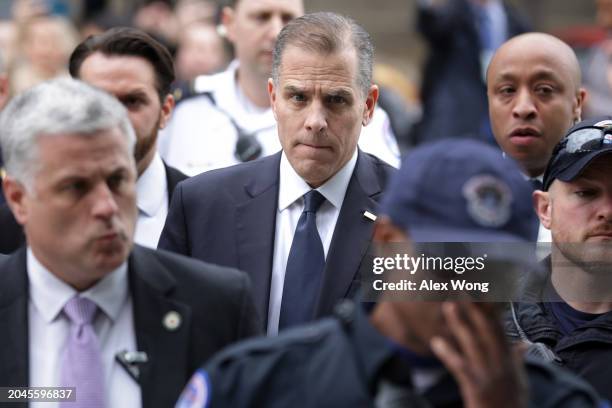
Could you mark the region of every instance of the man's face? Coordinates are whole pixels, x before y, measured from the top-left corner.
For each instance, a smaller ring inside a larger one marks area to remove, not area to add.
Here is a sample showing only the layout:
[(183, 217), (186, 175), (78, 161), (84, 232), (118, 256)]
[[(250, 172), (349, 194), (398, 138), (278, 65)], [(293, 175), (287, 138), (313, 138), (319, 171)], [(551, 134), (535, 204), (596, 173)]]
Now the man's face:
[(118, 128), (98, 132), (91, 136), (71, 134), (52, 136), (42, 136), (37, 143), (37, 166), (30, 191), (14, 181), (5, 181), (8, 200), (18, 220), (24, 227), (28, 242), (38, 260), (52, 272), (77, 289), (86, 289), (125, 261), (131, 249), (137, 211), (135, 201), (135, 168), (133, 158), (130, 157), (126, 138)]
[(227, 31), (227, 36), (234, 46), (237, 58), (240, 62), (241, 67), (259, 75), (267, 77), (270, 75), (272, 66), (272, 54), (278, 33), (291, 20), (301, 16), (304, 12), (302, 0), (239, 0), (234, 9), (227, 7), (223, 9), (223, 22)]
[[(601, 261), (612, 262), (612, 255), (609, 250), (612, 246), (612, 180), (610, 176), (612, 169), (611, 155), (606, 155), (593, 161), (578, 178), (570, 182), (556, 180), (552, 183), (548, 193), (540, 192), (535, 194), (536, 208), (543, 225), (551, 230), (553, 241), (561, 250), (568, 259), (579, 262), (584, 261)], [(564, 244), (580, 244), (578, 245), (562, 245)]]
[(134, 155), (137, 163), (139, 175), (143, 172), (151, 161), (156, 150), (156, 141), (159, 128), (165, 126), (173, 109), (174, 103), (172, 96), (168, 95), (162, 105), (157, 91), (155, 74), (153, 66), (144, 58), (132, 56), (108, 56), (101, 53), (94, 53), (83, 61), (79, 73), (80, 79), (113, 95), (126, 107), (131, 122), (137, 137), (137, 142)]
[(302, 50), (289, 46), (284, 52), (278, 80), (278, 88), (271, 79), (268, 84), (272, 107), (278, 126), (278, 133), (283, 150), (292, 166), (303, 179), (313, 187), (318, 187), (339, 171), (350, 159), (356, 148), (362, 125), (367, 125), (371, 119), (378, 95), (377, 86), (371, 86), (366, 97), (357, 84), (357, 55), (351, 48), (332, 55), (322, 55)]
[(487, 80), (490, 118), (493, 132), (501, 149), (517, 161), (530, 176), (534, 177), (542, 174), (555, 146), (575, 120), (579, 118), (583, 95), (576, 88), (571, 66), (553, 50), (533, 45), (535, 47), (507, 47), (498, 53), (489, 68)]

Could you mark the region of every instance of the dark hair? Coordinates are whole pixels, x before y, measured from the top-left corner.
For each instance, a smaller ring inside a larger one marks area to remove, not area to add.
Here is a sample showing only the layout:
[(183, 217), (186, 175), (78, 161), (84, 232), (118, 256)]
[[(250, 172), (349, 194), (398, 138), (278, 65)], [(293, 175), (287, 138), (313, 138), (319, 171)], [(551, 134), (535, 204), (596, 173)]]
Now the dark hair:
[(283, 52), (289, 46), (293, 46), (303, 50), (319, 53), (323, 55), (330, 55), (345, 50), (349, 45), (353, 47), (357, 55), (358, 71), (357, 81), (360, 88), (367, 95), (372, 79), (374, 48), (369, 34), (357, 23), (352, 19), (332, 12), (318, 12), (304, 15), (291, 21), (283, 28), (279, 34), (274, 48), (272, 74), (273, 80), (278, 84)]
[(72, 77), (79, 78), (79, 72), (82, 64), (88, 57), (97, 52), (110, 56), (133, 56), (145, 58), (154, 68), (156, 80), (156, 88), (162, 102), (170, 90), (171, 85), (175, 78), (175, 74), (172, 56), (166, 47), (143, 31), (133, 28), (119, 27), (110, 29), (99, 35), (90, 36), (76, 47), (69, 58), (69, 71)]

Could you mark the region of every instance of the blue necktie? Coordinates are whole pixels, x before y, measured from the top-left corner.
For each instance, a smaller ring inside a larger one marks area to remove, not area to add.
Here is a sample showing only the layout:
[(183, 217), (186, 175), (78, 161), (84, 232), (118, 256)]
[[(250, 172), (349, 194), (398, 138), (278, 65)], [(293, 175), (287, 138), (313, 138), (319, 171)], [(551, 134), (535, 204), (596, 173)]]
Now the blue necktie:
[(325, 263), (325, 257), (322, 242), (316, 227), (316, 212), (326, 199), (316, 190), (312, 190), (304, 195), (304, 209), (299, 219), (296, 229), (288, 258), (284, 282), (279, 323), (279, 330), (294, 325), (310, 321), (314, 316), (315, 304), (317, 300)]

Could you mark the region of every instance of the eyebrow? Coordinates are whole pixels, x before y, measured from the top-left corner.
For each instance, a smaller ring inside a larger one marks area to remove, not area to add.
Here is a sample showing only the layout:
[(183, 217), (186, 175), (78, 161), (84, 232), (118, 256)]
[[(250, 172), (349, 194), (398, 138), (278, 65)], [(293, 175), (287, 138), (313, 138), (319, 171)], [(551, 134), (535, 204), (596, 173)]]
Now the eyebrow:
[[(554, 70), (545, 69), (537, 71), (534, 76), (529, 77), (530, 81), (537, 80), (554, 80), (557, 82), (561, 82), (561, 80)], [(513, 81), (517, 80), (517, 75), (513, 73), (509, 72), (503, 72), (494, 78), (495, 81)]]

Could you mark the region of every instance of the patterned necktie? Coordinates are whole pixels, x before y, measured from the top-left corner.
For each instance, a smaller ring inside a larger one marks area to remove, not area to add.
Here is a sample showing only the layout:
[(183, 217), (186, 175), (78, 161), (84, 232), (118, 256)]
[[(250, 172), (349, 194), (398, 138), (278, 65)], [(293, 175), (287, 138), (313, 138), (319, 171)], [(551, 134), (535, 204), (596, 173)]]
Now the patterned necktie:
[(326, 199), (316, 190), (312, 190), (304, 195), (304, 209), (299, 219), (296, 229), (288, 258), (284, 282), (279, 323), (279, 330), (294, 325), (310, 321), (314, 316), (315, 304), (317, 300), (323, 272), (325, 265), (325, 258), (323, 245), (316, 226), (316, 212)]
[(103, 408), (105, 390), (100, 347), (92, 323), (97, 311), (97, 305), (92, 301), (86, 298), (75, 296), (68, 301), (63, 309), (70, 322), (70, 330), (67, 340), (62, 362), (61, 375), (61, 385), (65, 387), (76, 387), (76, 402), (65, 402), (60, 404), (60, 408)]

